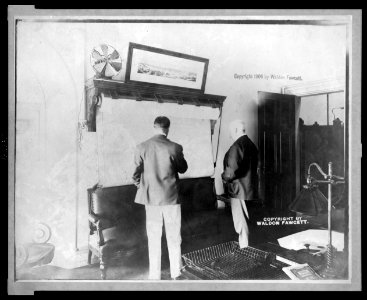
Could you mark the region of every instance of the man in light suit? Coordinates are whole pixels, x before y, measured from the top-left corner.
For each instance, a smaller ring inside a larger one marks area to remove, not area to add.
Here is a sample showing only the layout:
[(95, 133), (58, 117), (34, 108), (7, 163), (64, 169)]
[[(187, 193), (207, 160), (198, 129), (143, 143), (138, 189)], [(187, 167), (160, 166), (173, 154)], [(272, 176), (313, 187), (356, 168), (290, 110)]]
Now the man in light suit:
[(234, 142), (225, 155), (223, 163), (224, 172), (222, 174), (222, 179), (224, 183), (226, 191), (229, 195), (233, 220), (235, 229), (239, 236), (239, 242), (240, 248), (248, 247), (249, 242), (249, 230), (246, 218), (249, 219), (249, 213), (245, 202), (249, 203), (257, 198), (257, 189), (258, 183), (257, 176), (258, 154), (258, 149), (245, 133), (245, 125), (243, 121), (235, 120), (230, 125), (230, 135)]
[(138, 189), (134, 202), (145, 205), (146, 213), (146, 225), (148, 241), (149, 259), (149, 279), (154, 280), (161, 280), (161, 241), (163, 221), (165, 227), (170, 264), (171, 277), (175, 279), (181, 275), (182, 262), (181, 259), (181, 207), (178, 195), (178, 173), (185, 173), (188, 167), (183, 154), (183, 147), (180, 145), (169, 140), (167, 137), (170, 125), (170, 120), (166, 117), (162, 116), (156, 118), (154, 122), (154, 129), (156, 134), (151, 138), (137, 146), (135, 153), (135, 170), (133, 176), (134, 182)]

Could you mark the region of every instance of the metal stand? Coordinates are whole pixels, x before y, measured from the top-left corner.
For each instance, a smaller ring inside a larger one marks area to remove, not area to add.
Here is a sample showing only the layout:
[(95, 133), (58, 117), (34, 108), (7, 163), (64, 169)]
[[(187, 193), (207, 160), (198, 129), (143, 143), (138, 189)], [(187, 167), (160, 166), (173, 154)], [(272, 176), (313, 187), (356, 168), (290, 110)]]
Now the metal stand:
[[(318, 164), (314, 163), (310, 164), (308, 171), (308, 175), (307, 182), (310, 186), (314, 183), (324, 183), (328, 184), (328, 242), (326, 256), (326, 265), (325, 269), (321, 272), (321, 276), (326, 279), (330, 279), (334, 278), (339, 274), (335, 268), (334, 263), (334, 253), (336, 249), (332, 245), (332, 221), (331, 217), (332, 211), (331, 213), (332, 203), (332, 185), (337, 184), (344, 183), (344, 178), (337, 176), (332, 174), (332, 162), (329, 162), (328, 167), (328, 174), (324, 173)], [(313, 179), (310, 175), (310, 169), (312, 165), (316, 166), (319, 171), (324, 177), (327, 180), (319, 180)]]

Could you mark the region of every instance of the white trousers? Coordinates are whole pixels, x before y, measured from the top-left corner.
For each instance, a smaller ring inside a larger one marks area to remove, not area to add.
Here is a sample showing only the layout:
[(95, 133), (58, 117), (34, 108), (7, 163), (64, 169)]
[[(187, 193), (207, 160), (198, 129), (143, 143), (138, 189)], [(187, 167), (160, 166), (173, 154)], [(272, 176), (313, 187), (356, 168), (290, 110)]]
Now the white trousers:
[(164, 221), (170, 264), (170, 273), (172, 278), (178, 277), (181, 273), (182, 264), (181, 255), (181, 204), (176, 205), (154, 206), (145, 205), (146, 213), (146, 227), (148, 240), (149, 260), (149, 280), (161, 280), (161, 240), (163, 223)]
[(242, 200), (234, 198), (230, 198), (230, 201), (233, 221), (235, 230), (239, 235), (239, 244), (240, 248), (243, 248), (248, 246), (249, 242), (249, 230), (247, 222), (244, 213), (246, 214), (247, 218), (249, 218), (248, 211), (246, 205), (245, 200)]

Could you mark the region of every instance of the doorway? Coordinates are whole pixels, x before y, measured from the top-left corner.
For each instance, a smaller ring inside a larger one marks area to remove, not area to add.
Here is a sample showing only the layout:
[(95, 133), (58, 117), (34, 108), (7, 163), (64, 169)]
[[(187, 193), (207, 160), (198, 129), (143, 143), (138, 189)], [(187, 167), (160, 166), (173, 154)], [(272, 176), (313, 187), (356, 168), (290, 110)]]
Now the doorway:
[[(317, 163), (326, 174), (328, 170), (328, 163), (332, 161), (333, 173), (338, 176), (345, 177), (345, 168), (344, 164), (345, 160), (344, 148), (345, 116), (345, 98), (343, 90), (337, 92), (306, 96), (301, 97), (301, 103), (299, 120), (300, 156), (300, 179), (301, 185), (306, 184), (306, 179), (308, 170), (308, 166), (312, 163)], [(345, 206), (347, 200), (344, 191), (346, 186), (342, 185), (336, 185), (332, 186), (332, 202), (334, 206), (341, 207)], [(328, 185), (320, 185), (318, 189), (327, 197), (328, 195)], [(322, 179), (322, 175), (317, 172), (312, 172), (311, 176), (318, 179)]]
[[(328, 162), (333, 162), (333, 173), (340, 176), (345, 177), (344, 154), (344, 144), (345, 132), (344, 128), (345, 118), (344, 91), (339, 91), (313, 95), (301, 96), (262, 92), (258, 93), (259, 104), (258, 111), (258, 133), (260, 160), (260, 196), (264, 204), (271, 208), (287, 211), (289, 206), (306, 182), (306, 179), (309, 163), (317, 162), (326, 173), (328, 169)], [(335, 186), (333, 192), (335, 199), (333, 203), (344, 201), (343, 196), (344, 186)], [(327, 196), (327, 186), (323, 186), (319, 189)], [(311, 174), (317, 178), (320, 174)]]
[(300, 187), (299, 176), (299, 151), (297, 151), (299, 143), (298, 136), (298, 123), (300, 103), (300, 98), (296, 96), (265, 92), (259, 91), (258, 96), (258, 137), (260, 181), (259, 195), (264, 205), (269, 208), (284, 213), (289, 212), (288, 207), (295, 198)]

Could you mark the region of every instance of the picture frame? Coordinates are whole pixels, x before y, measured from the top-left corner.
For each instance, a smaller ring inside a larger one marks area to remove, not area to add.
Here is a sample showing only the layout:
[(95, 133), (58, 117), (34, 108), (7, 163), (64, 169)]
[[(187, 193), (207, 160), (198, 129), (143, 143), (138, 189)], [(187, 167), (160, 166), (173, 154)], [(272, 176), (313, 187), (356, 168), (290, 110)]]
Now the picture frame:
[(206, 81), (209, 59), (167, 50), (130, 42), (129, 47), (127, 61), (125, 81), (131, 83), (143, 83), (152, 86), (168, 86), (175, 89), (196, 91), (204, 93)]

